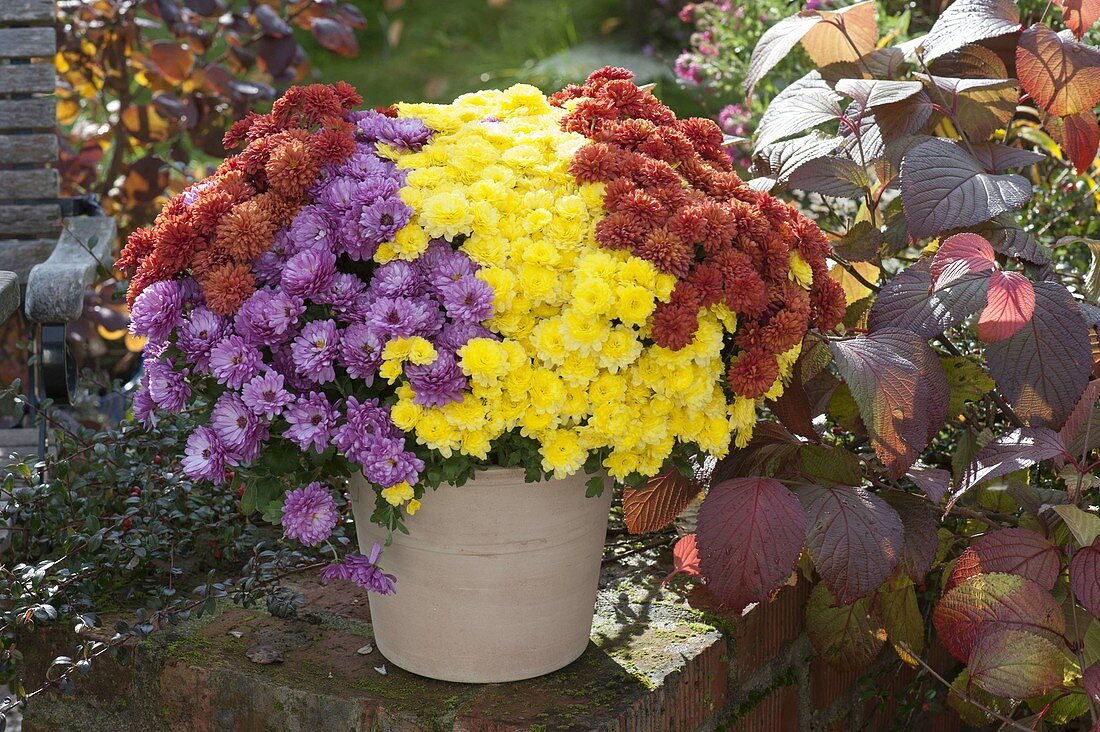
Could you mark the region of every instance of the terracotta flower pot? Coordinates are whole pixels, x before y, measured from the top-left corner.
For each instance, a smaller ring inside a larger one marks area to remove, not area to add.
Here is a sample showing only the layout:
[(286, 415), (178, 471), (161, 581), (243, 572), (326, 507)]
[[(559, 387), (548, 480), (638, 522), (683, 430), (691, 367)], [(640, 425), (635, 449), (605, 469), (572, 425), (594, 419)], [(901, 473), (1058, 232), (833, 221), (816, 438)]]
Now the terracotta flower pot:
[[(589, 640), (612, 491), (609, 485), (600, 498), (586, 498), (585, 475), (534, 484), (524, 483), (523, 470), (498, 468), (484, 471), (461, 487), (443, 486), (425, 497), (422, 508), (407, 521), (409, 536), (397, 532), (382, 556), (381, 567), (398, 578), (393, 596), (370, 595), (370, 608), (376, 645), (388, 660), (407, 671), (441, 680), (477, 683), (514, 681), (549, 673), (570, 663), (583, 653)], [(385, 540), (384, 531), (367, 520), (374, 507), (373, 491), (360, 475), (350, 485), (360, 547), (367, 552), (375, 540)]]

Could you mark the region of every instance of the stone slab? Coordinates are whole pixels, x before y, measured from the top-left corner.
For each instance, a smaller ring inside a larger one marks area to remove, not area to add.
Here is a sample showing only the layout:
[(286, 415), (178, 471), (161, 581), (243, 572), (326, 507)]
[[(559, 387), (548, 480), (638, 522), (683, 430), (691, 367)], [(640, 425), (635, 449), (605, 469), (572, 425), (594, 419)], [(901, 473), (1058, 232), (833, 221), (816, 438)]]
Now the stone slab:
[[(377, 650), (361, 655), (357, 650), (373, 644), (366, 595), (349, 586), (323, 587), (316, 576), (306, 577), (295, 587), (308, 599), (297, 620), (278, 619), (261, 610), (227, 607), (219, 613), (156, 635), (133, 650), (134, 660), (124, 667), (102, 658), (79, 684), (76, 701), (50, 697), (28, 707), (23, 730), (81, 729), (87, 732), (126, 730), (370, 730), (494, 732), (529, 730), (603, 730), (619, 732), (686, 732), (716, 728), (726, 700), (728, 658), (724, 636), (678, 596), (661, 588), (655, 573), (623, 578), (619, 566), (604, 569), (592, 640), (583, 656), (565, 669), (537, 679), (506, 684), (469, 685), (440, 682), (409, 674), (387, 662)], [(249, 661), (245, 651), (258, 647), (278, 649), (284, 660), (263, 666)], [(30, 663), (36, 667), (49, 662), (45, 655)]]

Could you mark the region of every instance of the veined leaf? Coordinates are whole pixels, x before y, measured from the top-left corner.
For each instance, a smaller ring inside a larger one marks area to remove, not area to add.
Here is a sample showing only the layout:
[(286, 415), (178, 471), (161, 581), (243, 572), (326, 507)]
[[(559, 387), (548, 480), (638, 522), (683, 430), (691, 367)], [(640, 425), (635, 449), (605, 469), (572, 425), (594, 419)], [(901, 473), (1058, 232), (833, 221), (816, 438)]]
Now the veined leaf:
[(1052, 595), (1034, 582), (1013, 574), (995, 573), (975, 575), (943, 595), (933, 612), (933, 622), (939, 637), (948, 651), (962, 662), (968, 661), (972, 649), (980, 634), (994, 626), (1029, 630), (1037, 633), (1064, 634), (1066, 627), (1061, 607)]
[(841, 79), (835, 83), (834, 88), (840, 93), (851, 98), (865, 108), (871, 108), (903, 101), (919, 93), (924, 86), (918, 81), (899, 81), (875, 79)]
[(971, 683), (994, 695), (1012, 698), (1033, 697), (1046, 692), (1060, 685), (1063, 679), (1063, 653), (1050, 639), (1019, 629), (1001, 628), (982, 633), (974, 645), (968, 663)]
[(1084, 35), (1100, 18), (1100, 0), (1054, 0), (1062, 9), (1064, 23), (1074, 34), (1077, 39), (1081, 39)]
[(950, 487), (951, 473), (946, 470), (929, 466), (918, 461), (907, 471), (906, 476), (925, 493), (934, 504), (939, 504)]
[(938, 525), (930, 502), (914, 494), (888, 490), (883, 497), (897, 513), (903, 524), (903, 545), (900, 557), (900, 567), (913, 582), (923, 583), (934, 561), (939, 544)]
[(1051, 251), (1028, 232), (1024, 231), (1015, 221), (1011, 214), (1002, 214), (976, 228), (976, 232), (988, 240), (996, 252), (1034, 264), (1042, 265), (1051, 262)]
[(869, 318), (869, 330), (873, 333), (890, 328), (910, 331), (925, 339), (929, 339), (977, 312), (985, 305), (987, 277), (980, 275), (971, 276), (937, 292), (931, 292), (930, 260), (925, 259), (914, 264), (887, 282), (882, 288), (872, 307)]
[(845, 668), (854, 669), (863, 668), (875, 658), (885, 642), (886, 632), (879, 617), (869, 606), (869, 602), (865, 597), (847, 605), (839, 605), (824, 584), (818, 584), (814, 588), (806, 605), (805, 628), (812, 645), (826, 661)]
[(835, 63), (855, 62), (875, 50), (878, 34), (875, 4), (874, 0), (865, 0), (842, 8), (818, 11), (823, 22), (812, 27), (801, 39), (803, 46), (816, 66), (825, 67)]
[(1064, 445), (1058, 433), (1044, 427), (1026, 427), (1017, 429), (992, 441), (981, 450), (965, 471), (948, 503), (948, 510), (971, 488), (985, 481), (1009, 474), (1064, 453)]
[(812, 71), (779, 93), (765, 111), (758, 126), (755, 149), (759, 150), (780, 139), (801, 133), (819, 124), (841, 119), (840, 96), (825, 82), (817, 71)]
[(957, 561), (945, 588), (949, 590), (977, 574), (1000, 573), (1016, 574), (1032, 581), (1047, 590), (1052, 590), (1062, 570), (1059, 552), (1045, 537), (1031, 530), (1020, 528), (1008, 528), (995, 531), (980, 538), (964, 551)]
[(795, 15), (784, 19), (774, 24), (762, 35), (752, 53), (745, 77), (746, 96), (751, 97), (756, 84), (797, 45), (806, 34), (823, 19), (818, 11), (803, 11)]
[[(980, 143), (971, 143), (970, 148), (977, 160), (990, 172), (996, 173), (1015, 168), (1027, 167), (1043, 161), (1047, 157), (1042, 154), (1019, 148), (991, 142), (982, 142)], [(1011, 108), (1015, 108), (1016, 95), (1013, 91)]]
[(1005, 64), (995, 52), (983, 46), (975, 44), (968, 44), (927, 64), (931, 75), (954, 78), (1005, 79), (1008, 74)]
[(834, 251), (841, 257), (848, 261), (866, 261), (874, 259), (881, 247), (884, 241), (882, 232), (868, 221), (861, 221), (853, 225), (844, 236), (833, 242)]
[(676, 468), (672, 468), (649, 480), (646, 485), (640, 488), (627, 487), (624, 491), (623, 498), (624, 519), (628, 530), (634, 534), (642, 534), (658, 530), (670, 524), (703, 489), (694, 479), (683, 475)]
[(1100, 539), (1096, 539), (1092, 545), (1083, 547), (1076, 552), (1070, 565), (1070, 584), (1075, 596), (1082, 606), (1095, 616), (1100, 616)]
[(1100, 535), (1100, 517), (1093, 513), (1084, 511), (1075, 505), (1063, 504), (1050, 507), (1060, 516), (1080, 546), (1085, 547), (1091, 546)]
[(700, 573), (700, 561), (695, 534), (689, 534), (679, 539), (673, 549), (673, 571), (662, 580), (662, 585), (675, 575), (681, 573), (697, 577)]
[(1044, 116), (1043, 126), (1073, 164), (1079, 175), (1089, 169), (1095, 161), (1100, 140), (1100, 126), (1094, 113), (1088, 111), (1065, 116), (1049, 115)]
[(817, 130), (809, 134), (801, 137), (770, 144), (758, 150), (758, 155), (767, 161), (770, 175), (780, 182), (786, 181), (790, 174), (804, 163), (830, 154), (841, 144), (840, 137), (830, 137)]
[(949, 237), (942, 242), (933, 259), (930, 270), (933, 290), (939, 290), (968, 275), (990, 272), (996, 268), (995, 254), (989, 242), (979, 235), (971, 233), (961, 233)]
[(876, 596), (875, 605), (889, 638), (898, 656), (906, 663), (915, 667), (919, 666), (918, 660), (924, 649), (924, 621), (917, 602), (915, 587), (912, 581), (903, 574), (895, 573)]
[(1002, 393), (1021, 418), (1034, 425), (1045, 424), (1057, 428), (1063, 424), (1081, 395), (1090, 377), (1092, 358), (1087, 326), (1071, 294), (1061, 284), (1046, 281), (1033, 284), (1035, 299), (1034, 313), (1029, 322), (1012, 336), (988, 345), (986, 355), (990, 372)]
[(997, 720), (996, 717), (963, 698), (962, 694), (976, 701), (986, 708), (1008, 717), (1020, 704), (1019, 700), (1008, 699), (990, 694), (980, 687), (970, 684), (968, 670), (964, 668), (951, 684), (951, 690), (948, 697), (948, 706), (955, 710), (966, 724), (972, 727), (982, 727)]
[(1018, 8), (1013, 0), (955, 0), (937, 19), (921, 44), (922, 56), (926, 63), (974, 42), (1014, 32), (1020, 30), (1020, 17)]
[(1035, 293), (1031, 282), (1020, 273), (995, 271), (990, 275), (987, 293), (987, 304), (980, 316), (978, 324), (978, 338), (986, 343), (996, 342), (1013, 336), (1031, 320), (1035, 307)]
[(1100, 663), (1094, 663), (1084, 671), (1082, 680), (1083, 686), (1087, 694), (1095, 700), (1100, 702)]
[(903, 525), (896, 511), (880, 498), (865, 489), (853, 487), (827, 488), (807, 484), (795, 491), (805, 507), (807, 532), (806, 543), (818, 572), (838, 601), (846, 604), (868, 595), (884, 583), (899, 563), (903, 542)]
[(940, 429), (946, 419), (947, 385), (941, 364), (928, 344), (914, 333), (885, 327), (864, 337), (829, 343), (842, 378), (848, 385), (870, 434), (876, 452), (893, 477), (901, 477)]
[(798, 498), (776, 480), (768, 478), (739, 478), (721, 482), (710, 489), (700, 508), (697, 533), (701, 569), (711, 590), (736, 612), (750, 604), (766, 600), (779, 588), (795, 568), (805, 540), (805, 517)]
[(901, 167), (901, 191), (906, 220), (912, 236), (926, 237), (948, 230), (985, 222), (1001, 213), (1018, 209), (1031, 197), (1031, 183), (1018, 174), (989, 174), (965, 149), (949, 141), (933, 138), (912, 147), (905, 155)]
[(838, 198), (860, 198), (869, 185), (867, 171), (848, 158), (827, 156), (811, 160), (802, 165), (791, 173), (788, 182), (790, 188)]
[(1035, 24), (1024, 31), (1019, 40), (1016, 52), (1017, 73), (1022, 87), (1043, 110), (1055, 115), (1062, 116), (1091, 111), (1100, 99), (1100, 50), (1077, 42), (1069, 30), (1056, 33), (1042, 24)]
[(930, 80), (947, 98), (958, 124), (970, 139), (978, 142), (987, 140), (995, 131), (1006, 126), (1013, 116), (1019, 95), (1017, 82), (1011, 79), (999, 78), (959, 78), (939, 76), (932, 76)]

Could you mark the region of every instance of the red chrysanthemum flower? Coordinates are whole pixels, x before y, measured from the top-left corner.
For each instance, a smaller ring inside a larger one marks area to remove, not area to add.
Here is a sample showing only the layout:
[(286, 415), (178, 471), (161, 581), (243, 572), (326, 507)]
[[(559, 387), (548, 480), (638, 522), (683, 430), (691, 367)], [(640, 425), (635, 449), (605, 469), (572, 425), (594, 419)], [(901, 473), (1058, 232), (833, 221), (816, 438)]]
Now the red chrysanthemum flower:
[(653, 341), (659, 345), (674, 350), (678, 350), (690, 344), (698, 327), (698, 313), (697, 308), (689, 308), (677, 306), (670, 303), (659, 303), (653, 314)]
[(597, 142), (588, 144), (580, 148), (575, 154), (569, 165), (569, 171), (579, 182), (598, 182), (611, 180), (616, 177), (620, 168), (620, 157), (612, 146)]
[(241, 263), (250, 262), (268, 249), (273, 242), (277, 224), (261, 206), (257, 198), (237, 205), (222, 220), (217, 229), (215, 241), (216, 246), (232, 260)]
[(775, 354), (755, 350), (743, 352), (731, 366), (727, 374), (727, 378), (731, 387), (736, 394), (751, 398), (763, 396), (779, 376), (779, 366)]
[(148, 228), (134, 230), (127, 239), (127, 243), (115, 264), (116, 268), (125, 272), (135, 269), (146, 257), (154, 251), (157, 243), (157, 236), (153, 229)]
[(651, 230), (643, 241), (636, 245), (633, 251), (636, 255), (653, 263), (659, 270), (680, 278), (686, 277), (694, 260), (694, 252), (692, 247), (663, 227)]
[(291, 139), (277, 145), (271, 152), (265, 164), (265, 172), (270, 185), (270, 189), (288, 198), (300, 198), (314, 181), (320, 169), (320, 162), (313, 155), (310, 147), (306, 142)]

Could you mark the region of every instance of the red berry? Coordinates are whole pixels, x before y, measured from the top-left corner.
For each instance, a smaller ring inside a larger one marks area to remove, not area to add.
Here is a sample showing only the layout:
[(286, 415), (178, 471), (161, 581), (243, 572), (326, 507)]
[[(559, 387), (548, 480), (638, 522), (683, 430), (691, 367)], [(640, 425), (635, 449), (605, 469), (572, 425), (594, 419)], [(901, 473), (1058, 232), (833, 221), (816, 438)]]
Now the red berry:
[(132, 520), (128, 517), (122, 521), (122, 529), (124, 532), (129, 531), (132, 527)]
[(245, 487), (242, 485), (237, 487), (237, 495), (238, 499), (242, 498), (244, 493)]
[(220, 559), (222, 555), (221, 551), (220, 550), (216, 550), (213, 555), (215, 559)]
[(130, 494), (132, 496), (140, 496), (141, 492), (140, 488), (135, 486), (131, 489)]
[(162, 464), (163, 460), (162, 456), (160, 455), (156, 455), (153, 459), (154, 464), (158, 465)]
[(219, 545), (218, 544), (216, 540), (212, 539), (208, 541), (208, 544), (210, 548), (215, 548)]

